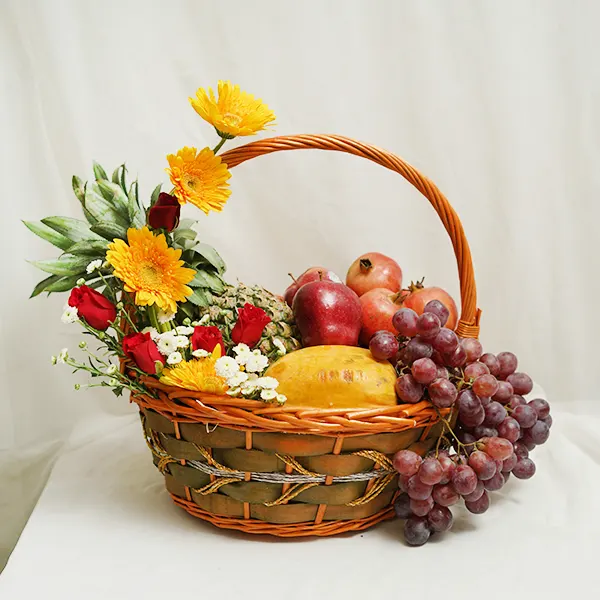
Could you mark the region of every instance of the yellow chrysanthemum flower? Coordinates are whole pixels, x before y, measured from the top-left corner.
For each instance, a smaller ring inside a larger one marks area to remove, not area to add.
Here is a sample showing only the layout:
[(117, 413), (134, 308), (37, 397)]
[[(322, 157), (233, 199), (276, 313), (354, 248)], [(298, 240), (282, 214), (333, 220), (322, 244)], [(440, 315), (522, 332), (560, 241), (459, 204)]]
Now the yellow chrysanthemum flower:
[(220, 212), (231, 193), (227, 180), (232, 176), (220, 157), (216, 156), (210, 148), (205, 148), (199, 152), (193, 147), (184, 147), (178, 151), (176, 155), (171, 154), (166, 157), (170, 166), (167, 170), (174, 188), (173, 193), (181, 204), (190, 202), (207, 214), (211, 211)]
[(156, 236), (146, 227), (140, 229), (128, 229), (127, 236), (129, 245), (119, 238), (108, 246), (106, 259), (114, 268), (114, 275), (124, 282), (124, 289), (128, 292), (135, 293), (135, 304), (140, 305), (155, 305), (164, 311), (176, 312), (177, 308), (176, 303), (185, 301), (186, 297), (192, 294), (192, 289), (186, 285), (195, 277), (195, 270), (183, 267), (184, 262), (180, 260), (182, 251), (168, 247), (164, 234)]
[(217, 360), (221, 355), (221, 347), (218, 343), (211, 355), (205, 358), (197, 359), (181, 362), (172, 368), (164, 369), (160, 378), (161, 383), (190, 390), (214, 394), (223, 394), (229, 389), (225, 379), (216, 375), (215, 368), (215, 364)]
[(255, 99), (253, 95), (241, 91), (238, 85), (233, 86), (229, 81), (218, 81), (218, 98), (217, 100), (211, 87), (207, 91), (203, 88), (199, 88), (196, 93), (196, 98), (189, 98), (190, 102), (195, 111), (205, 120), (214, 126), (221, 136), (230, 138), (238, 136), (244, 136), (253, 135), (275, 121), (275, 114), (259, 99)]

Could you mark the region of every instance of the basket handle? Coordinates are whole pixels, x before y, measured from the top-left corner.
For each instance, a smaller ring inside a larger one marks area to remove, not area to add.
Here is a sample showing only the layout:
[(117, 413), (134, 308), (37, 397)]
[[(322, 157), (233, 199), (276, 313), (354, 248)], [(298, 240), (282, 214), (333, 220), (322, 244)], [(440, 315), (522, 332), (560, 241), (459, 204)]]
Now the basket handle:
[(274, 137), (252, 142), (225, 152), (221, 157), (230, 169), (250, 159), (263, 155), (286, 150), (313, 149), (339, 151), (365, 158), (400, 174), (428, 199), (440, 218), (450, 237), (456, 257), (459, 272), (461, 303), (461, 316), (456, 328), (457, 334), (463, 337), (477, 338), (479, 333), (479, 324), (481, 312), (476, 305), (476, 288), (471, 253), (460, 219), (448, 201), (433, 182), (419, 173), (416, 169), (394, 154), (371, 145), (338, 135), (315, 135), (302, 134), (298, 135)]

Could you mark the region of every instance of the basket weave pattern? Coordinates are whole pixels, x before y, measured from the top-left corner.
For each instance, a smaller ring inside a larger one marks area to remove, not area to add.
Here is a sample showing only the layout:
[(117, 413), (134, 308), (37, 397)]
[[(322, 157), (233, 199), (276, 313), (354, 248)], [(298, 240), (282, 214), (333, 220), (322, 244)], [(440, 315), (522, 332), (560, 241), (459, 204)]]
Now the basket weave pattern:
[[(224, 528), (288, 537), (314, 535), (328, 535), (364, 529), (393, 516), (392, 504), (397, 491), (397, 480), (390, 463), (391, 456), (400, 449), (409, 448), (423, 454), (434, 445), (442, 430), (438, 414), (429, 402), (374, 409), (309, 409), (305, 407), (267, 405), (258, 401), (201, 393), (163, 385), (148, 376), (141, 381), (157, 395), (132, 394), (132, 398), (140, 407), (145, 437), (174, 501), (192, 515)], [(456, 332), (463, 337), (478, 337), (480, 312), (476, 306), (476, 292), (470, 250), (458, 216), (435, 185), (398, 157), (372, 146), (339, 136), (323, 135), (298, 135), (272, 138), (251, 143), (224, 153), (223, 161), (231, 168), (257, 156), (283, 150), (314, 149), (341, 151), (371, 160), (402, 175), (430, 201), (451, 238), (458, 265), (461, 294), (461, 316)]]

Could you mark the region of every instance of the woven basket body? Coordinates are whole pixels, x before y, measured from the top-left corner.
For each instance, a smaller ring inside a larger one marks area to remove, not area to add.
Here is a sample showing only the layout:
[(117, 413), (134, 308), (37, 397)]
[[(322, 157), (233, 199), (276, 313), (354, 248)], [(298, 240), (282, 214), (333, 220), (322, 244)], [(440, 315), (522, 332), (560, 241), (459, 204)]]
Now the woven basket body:
[[(364, 529), (393, 516), (392, 504), (397, 492), (397, 480), (390, 458), (399, 449), (410, 448), (422, 454), (435, 444), (442, 430), (438, 415), (429, 402), (376, 409), (309, 409), (301, 407), (267, 405), (257, 401), (200, 393), (164, 386), (152, 378), (144, 378), (145, 385), (156, 392), (157, 398), (146, 395), (131, 395), (139, 406), (146, 440), (152, 452), (155, 464), (165, 478), (166, 486), (174, 501), (192, 515), (224, 528), (286, 537), (333, 534)], [(461, 317), (456, 332), (463, 337), (478, 337), (479, 320), (470, 251), (459, 218), (436, 186), (399, 158), (385, 151), (340, 136), (300, 135), (274, 138), (251, 143), (225, 153), (222, 159), (230, 168), (257, 156), (283, 150), (308, 149), (336, 150), (367, 158), (401, 174), (429, 200), (438, 214), (452, 241), (458, 264), (461, 293)]]

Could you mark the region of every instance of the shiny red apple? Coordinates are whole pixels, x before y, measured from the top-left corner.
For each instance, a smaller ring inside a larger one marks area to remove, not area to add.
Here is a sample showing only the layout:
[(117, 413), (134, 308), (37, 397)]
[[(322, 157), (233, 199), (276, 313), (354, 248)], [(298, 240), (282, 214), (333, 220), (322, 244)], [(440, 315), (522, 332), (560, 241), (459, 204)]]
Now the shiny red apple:
[(375, 288), (360, 296), (359, 300), (361, 305), (362, 315), (362, 327), (360, 337), (361, 344), (366, 346), (375, 332), (382, 330), (390, 331), (395, 334), (397, 333), (392, 323), (392, 318), (397, 311), (402, 307), (401, 294), (385, 288)]
[(360, 296), (376, 288), (385, 288), (395, 292), (400, 291), (402, 284), (402, 270), (398, 263), (391, 258), (376, 252), (370, 252), (363, 255), (356, 259), (349, 269), (346, 278), (346, 284)]
[(311, 267), (294, 280), (286, 290), (284, 294), (284, 298), (287, 304), (292, 307), (295, 295), (299, 288), (308, 283), (321, 280), (328, 280), (338, 283), (342, 283), (341, 279), (334, 272), (323, 267)]
[(319, 280), (302, 285), (294, 296), (293, 309), (296, 323), (301, 335), (303, 346), (330, 345), (340, 345), (357, 346), (361, 327), (361, 307), (358, 295), (344, 284), (326, 280)]

